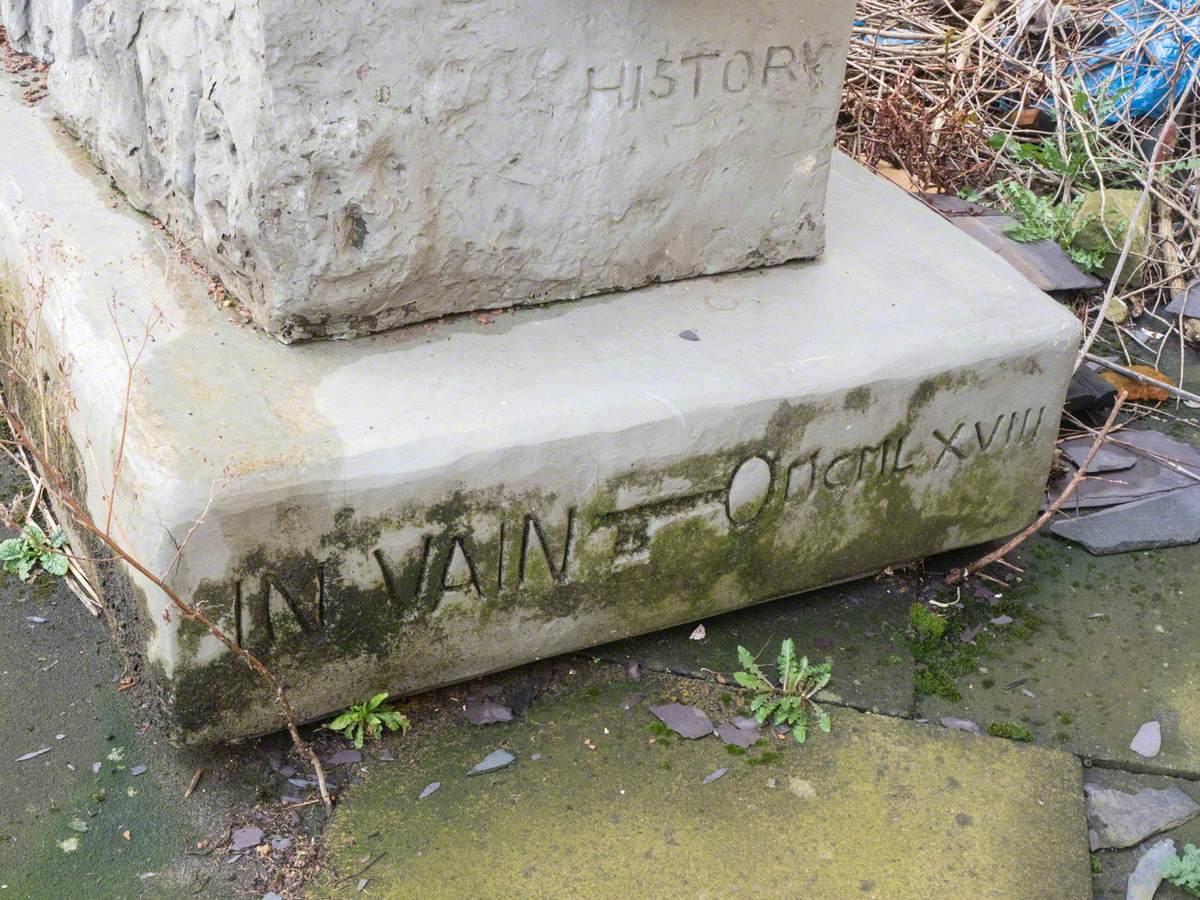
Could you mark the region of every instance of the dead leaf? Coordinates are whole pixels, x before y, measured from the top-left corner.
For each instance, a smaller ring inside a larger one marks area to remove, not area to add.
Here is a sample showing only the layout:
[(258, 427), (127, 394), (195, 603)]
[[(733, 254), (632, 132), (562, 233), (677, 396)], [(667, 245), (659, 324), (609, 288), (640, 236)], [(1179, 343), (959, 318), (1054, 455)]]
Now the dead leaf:
[[(1119, 391), (1127, 391), (1129, 401), (1144, 401), (1161, 402), (1167, 400), (1171, 395), (1165, 390), (1111, 371), (1101, 372), (1100, 377), (1112, 384)], [(1176, 384), (1171, 378), (1149, 365), (1134, 365), (1129, 368), (1147, 377), (1174, 387)]]
[(193, 793), (200, 781), (204, 773), (204, 768), (198, 768), (195, 772), (183, 796), (183, 799), (188, 799)]

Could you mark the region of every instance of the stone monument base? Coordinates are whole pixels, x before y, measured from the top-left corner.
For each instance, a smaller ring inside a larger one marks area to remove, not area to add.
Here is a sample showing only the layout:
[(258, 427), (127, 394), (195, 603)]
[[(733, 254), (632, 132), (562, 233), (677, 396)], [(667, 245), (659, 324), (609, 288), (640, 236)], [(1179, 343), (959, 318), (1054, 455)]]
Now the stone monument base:
[[(1005, 535), (1029, 523), (1041, 499), (1080, 326), (1074, 318), (988, 251), (890, 184), (838, 156), (831, 175), (827, 252), (820, 260), (672, 284), (488, 317), (465, 317), (355, 340), (289, 347), (229, 318), (147, 220), (130, 209), (46, 113), (21, 105), (8, 90), (0, 100), (0, 148), (0, 234), (6, 353), (27, 378), (4, 378), (28, 422), (50, 424), (50, 447), (98, 522), (108, 521), (119, 542), (286, 678), (299, 714), (316, 719), (381, 690), (403, 694), (870, 573), (892, 564)], [(113, 617), (159, 690), (180, 739), (196, 743), (275, 730), (280, 724), (269, 691), (213, 638), (181, 618), (148, 581), (124, 571), (105, 577)], [(132, 399), (125, 407), (129, 365), (148, 327), (152, 338), (134, 368)]]

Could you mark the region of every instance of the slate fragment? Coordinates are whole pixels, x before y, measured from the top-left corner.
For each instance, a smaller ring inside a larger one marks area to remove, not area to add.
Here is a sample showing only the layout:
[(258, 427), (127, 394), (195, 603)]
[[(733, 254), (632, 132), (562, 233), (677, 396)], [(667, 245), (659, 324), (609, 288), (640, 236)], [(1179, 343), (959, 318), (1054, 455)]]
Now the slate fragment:
[(1042, 291), (1068, 291), (1093, 289), (1102, 285), (1101, 281), (1079, 269), (1066, 252), (1057, 242), (1048, 239), (1030, 242), (1018, 242), (1006, 233), (1006, 229), (1017, 224), (1016, 220), (1004, 214), (983, 216), (955, 215), (947, 217), (950, 222), (996, 253)]
[(747, 749), (755, 744), (761, 737), (761, 733), (758, 727), (746, 728), (739, 727), (733, 722), (725, 722), (717, 727), (717, 735), (723, 743)]
[(697, 707), (672, 703), (650, 707), (650, 711), (665, 724), (668, 728), (687, 739), (699, 739), (714, 732), (713, 724), (707, 715)]
[(965, 643), (971, 643), (977, 636), (984, 626), (980, 623), (969, 628), (963, 629), (959, 636), (960, 642)]
[(1080, 415), (1095, 407), (1111, 405), (1117, 393), (1115, 388), (1088, 366), (1081, 366), (1073, 375), (1069, 385), (1066, 401), (1066, 409), (1073, 414)]
[(130, 771), (130, 776), (139, 776), (143, 774), (147, 771), (148, 767), (145, 765), (138, 765), (133, 767)]
[[(1099, 474), (1107, 472), (1125, 471), (1133, 467), (1139, 460), (1139, 456), (1134, 452), (1107, 440), (1099, 449), (1088, 468), (1088, 474)], [(1094, 440), (1088, 436), (1062, 442), (1059, 446), (1063, 453), (1077, 468), (1081, 468), (1087, 457)]]
[(1167, 859), (1175, 856), (1176, 850), (1174, 840), (1167, 838), (1155, 843), (1141, 856), (1134, 871), (1127, 880), (1126, 900), (1152, 900), (1163, 878), (1163, 867)]
[(233, 830), (231, 837), (230, 850), (235, 852), (247, 850), (258, 845), (262, 840), (264, 832), (261, 828), (255, 827), (247, 827)]
[(940, 719), (940, 723), (945, 727), (952, 730), (958, 730), (978, 735), (982, 734), (982, 730), (980, 726), (973, 721), (954, 717), (945, 717)]
[(1133, 794), (1092, 784), (1084, 784), (1092, 850), (1108, 848), (1118, 849), (1132, 846), (1159, 832), (1170, 830), (1188, 821), (1200, 812), (1200, 805), (1177, 787), (1162, 789), (1145, 788)]
[(712, 783), (724, 776), (728, 772), (728, 767), (723, 767), (714, 771), (703, 779), (703, 784), (707, 785)]
[(438, 790), (441, 786), (441, 782), (432, 782), (423, 788), (417, 800), (424, 800)]
[(1173, 317), (1178, 317), (1180, 313), (1189, 318), (1200, 318), (1200, 280), (1191, 282), (1183, 291), (1173, 292), (1173, 299), (1165, 309), (1165, 313)]
[(513, 720), (513, 713), (509, 708), (499, 704), (483, 695), (477, 695), (468, 699), (463, 710), (464, 717), (473, 724), (483, 726), (499, 722), (507, 722)]
[(1052, 534), (1081, 545), (1095, 556), (1187, 545), (1200, 542), (1200, 483), (1193, 486), (1151, 496), (1088, 515), (1061, 518), (1049, 525)]
[[(1154, 431), (1124, 430), (1109, 440), (1113, 447), (1134, 452), (1138, 457), (1138, 463), (1129, 470), (1086, 477), (1064, 504), (1063, 511), (1118, 505), (1180, 488), (1195, 486), (1200, 482), (1200, 452), (1190, 445)], [(1048, 494), (1047, 505), (1059, 497), (1073, 476), (1066, 474), (1052, 481)]]
[(1158, 431), (1139, 429), (1123, 429), (1110, 438), (1111, 442), (1121, 447), (1130, 448), (1145, 458), (1152, 456), (1169, 459), (1200, 473), (1200, 451), (1189, 443), (1172, 438)]
[(514, 755), (503, 749), (496, 749), (468, 772), (468, 776), (474, 776), (500, 770), (513, 764), (517, 760)]
[(688, 329), (679, 333), (679, 337), (685, 340), (696, 342), (700, 341), (699, 335), (694, 330)]
[(1150, 721), (1141, 726), (1131, 742), (1130, 749), (1145, 758), (1152, 758), (1156, 756), (1161, 748), (1162, 739), (1160, 722), (1156, 721)]
[(362, 761), (362, 755), (361, 751), (354, 749), (342, 750), (330, 757), (325, 761), (327, 765), (333, 766), (337, 766), (358, 763)]
[(29, 760), (50, 752), (51, 748), (49, 747), (44, 747), (44, 748), (24, 754), (16, 759), (16, 762), (21, 762)]

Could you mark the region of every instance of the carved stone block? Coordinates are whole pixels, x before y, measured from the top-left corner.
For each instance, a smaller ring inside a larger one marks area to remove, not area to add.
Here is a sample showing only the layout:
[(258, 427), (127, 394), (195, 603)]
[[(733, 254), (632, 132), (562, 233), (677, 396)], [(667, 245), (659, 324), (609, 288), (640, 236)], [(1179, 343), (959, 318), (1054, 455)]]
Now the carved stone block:
[(67, 123), (136, 206), (157, 216), (210, 267), (263, 327), (283, 340), (359, 334), (463, 311), (539, 303), (814, 256), (822, 249), (825, 188), (853, 8), (853, 0), (614, 0), (561, 2), (386, 0), (334, 3), (317, 0), (91, 0), (2, 0), (18, 42), (52, 60), (51, 99)]
[[(285, 676), (301, 716), (318, 717), (378, 690), (411, 692), (878, 571), (882, 567), (1013, 532), (1029, 522), (1039, 505), (1080, 330), (1078, 321), (987, 250), (911, 198), (840, 156), (833, 162), (827, 253), (819, 260), (671, 284), (554, 307), (518, 311), (485, 326), (471, 318), (354, 341), (288, 347), (227, 321), (145, 220), (124, 210), (105, 180), (69, 154), (53, 122), (0, 96), (0, 132), (23, 135), (0, 145), (0, 242), (9, 329), (37, 310), (40, 368), (70, 389), (69, 432), (57, 440), (95, 518), (104, 521), (120, 440), (127, 369), (120, 341), (137, 339), (155, 303), (164, 317), (140, 363), (114, 505), (113, 530), (125, 546)], [(279, 728), (271, 696), (230, 652), (170, 609), (161, 592), (127, 572), (128, 591), (108, 598), (158, 683), (177, 731), (189, 742), (235, 737)], [(177, 548), (202, 516), (177, 562)]]

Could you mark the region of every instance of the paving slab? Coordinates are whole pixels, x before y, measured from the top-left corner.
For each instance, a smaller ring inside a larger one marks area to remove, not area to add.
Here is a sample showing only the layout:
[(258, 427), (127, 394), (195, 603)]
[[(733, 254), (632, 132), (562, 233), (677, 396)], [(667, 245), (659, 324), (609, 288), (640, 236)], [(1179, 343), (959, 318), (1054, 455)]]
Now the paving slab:
[[(1102, 898), (1125, 897), (1127, 880), (1148, 848), (1165, 838), (1174, 840), (1178, 854), (1188, 842), (1200, 846), (1200, 818), (1193, 818), (1177, 828), (1149, 837), (1139, 845), (1123, 850), (1102, 850), (1092, 854), (1095, 861), (1093, 880), (1095, 896)], [(1092, 768), (1085, 771), (1085, 782), (1134, 794), (1144, 789), (1164, 790), (1176, 788), (1200, 803), (1200, 782), (1166, 777)], [(1180, 888), (1164, 882), (1155, 895), (1156, 900), (1183, 900), (1191, 896)]]
[[(125, 670), (102, 619), (93, 618), (60, 580), (41, 575), (29, 585), (7, 574), (0, 577), (0, 899), (57, 900), (68, 897), (153, 898), (259, 896), (262, 875), (290, 867), (324, 819), (313, 806), (301, 809), (293, 821), (265, 798), (279, 798), (286, 781), (268, 765), (267, 754), (287, 756), (287, 735), (212, 751), (174, 748), (151, 724), (151, 698), (144, 684), (125, 689), (118, 683)], [(270, 836), (285, 818), (284, 831), (295, 845), (291, 853), (273, 849), (268, 857), (229, 854), (218, 850), (232, 822), (253, 822), (260, 809), (271, 809)], [(7, 458), (0, 457), (0, 500), (6, 503), (30, 486)], [(189, 798), (183, 797), (198, 768), (204, 771)], [(18, 758), (49, 747), (49, 751), (19, 762)]]
[[(357, 340), (287, 347), (230, 320), (149, 223), (132, 212), (48, 117), (0, 91), (0, 129), (24, 137), (0, 145), (0, 239), (12, 303), (35, 323), (50, 397), (68, 396), (66, 433), (53, 436), (97, 520), (105, 521), (118, 446), (125, 448), (111, 518), (128, 551), (193, 599), (286, 679), (302, 717), (320, 717), (377, 690), (407, 693), (878, 571), (885, 566), (1009, 533), (1029, 521), (1040, 499), (1080, 326), (1072, 315), (916, 200), (839, 155), (832, 169), (827, 253), (818, 261), (682, 282), (506, 315), (490, 324), (464, 319)], [(117, 597), (135, 652), (156, 677), (182, 737), (201, 742), (278, 729), (273, 699), (212, 636), (172, 614), (165, 599), (137, 575)], [(128, 369), (123, 341), (136, 340), (155, 309), (164, 317), (138, 367), (126, 441), (121, 440)]]
[[(1040, 536), (1030, 540), (1013, 559), (1026, 571), (1023, 582), (1008, 589), (1007, 598), (1027, 607), (1034, 621), (1013, 636), (1000, 627), (980, 668), (958, 679), (962, 697), (958, 702), (931, 695), (918, 702), (918, 715), (932, 719), (950, 715), (973, 719), (986, 728), (992, 722), (1016, 721), (1028, 727), (1035, 742), (1072, 751), (1081, 757), (1144, 772), (1200, 777), (1200, 614), (1196, 590), (1200, 572), (1200, 549), (1194, 546), (1100, 557), (1052, 538)], [(1163, 740), (1159, 754), (1146, 759), (1129, 746), (1145, 722), (1159, 721)]]
[(737, 646), (771, 658), (784, 638), (795, 638), (798, 652), (833, 665), (833, 681), (823, 695), (832, 702), (890, 715), (912, 716), (915, 700), (913, 685), (914, 662), (904, 640), (910, 605), (915, 601), (918, 579), (897, 578), (862, 580), (704, 620), (705, 636), (703, 640), (691, 640), (695, 625), (690, 624), (596, 648), (592, 654), (624, 665), (634, 661), (647, 668), (705, 678), (721, 673), (727, 679), (738, 667)]
[[(771, 738), (744, 756), (731, 754), (715, 737), (691, 741), (664, 739), (643, 703), (627, 717), (620, 708), (630, 684), (621, 679), (590, 680), (581, 672), (579, 689), (532, 705), (524, 721), (486, 727), (417, 725), (406, 739), (389, 743), (397, 762), (374, 768), (343, 800), (326, 832), (330, 864), (312, 896), (352, 896), (363, 876), (370, 895), (388, 897), (592, 896), (618, 888), (623, 895), (667, 897), (724, 896), (1085, 898), (1091, 893), (1078, 761), (1067, 754), (841, 709), (834, 711), (831, 734), (814, 734), (804, 746)], [(729, 713), (716, 690), (684, 680), (652, 676), (639, 687), (650, 692), (648, 702), (677, 698), (702, 705), (713, 717)], [(517, 763), (493, 776), (466, 778), (467, 770), (499, 745), (516, 754)], [(437, 780), (441, 789), (420, 801), (421, 789)]]

